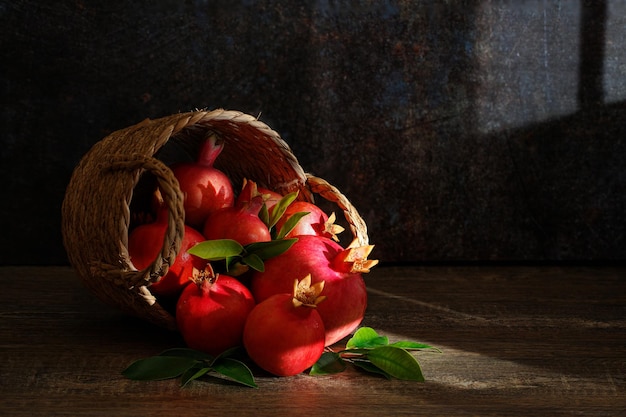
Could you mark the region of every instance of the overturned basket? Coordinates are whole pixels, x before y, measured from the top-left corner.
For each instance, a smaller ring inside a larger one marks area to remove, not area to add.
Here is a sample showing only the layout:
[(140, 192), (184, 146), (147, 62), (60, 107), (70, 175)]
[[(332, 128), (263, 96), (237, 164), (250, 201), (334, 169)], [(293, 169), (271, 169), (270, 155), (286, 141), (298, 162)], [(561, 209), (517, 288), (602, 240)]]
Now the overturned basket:
[[(288, 146), (275, 131), (252, 116), (240, 112), (220, 110), (176, 114), (154, 120), (146, 120), (136, 125), (114, 132), (94, 145), (77, 166), (68, 185), (62, 209), (62, 228), (64, 243), (70, 262), (83, 282), (100, 300), (124, 312), (173, 331), (176, 327), (175, 318), (160, 305), (150, 291), (149, 286), (164, 276), (180, 249), (184, 227), (183, 196), (176, 179), (166, 164), (186, 158), (194, 159), (202, 140), (212, 133), (224, 140), (224, 148), (214, 166), (227, 174), (236, 189), (246, 178), (255, 181), (258, 185), (283, 194), (298, 190), (300, 200), (313, 201), (315, 193), (341, 208), (354, 238), (362, 245), (368, 244), (367, 226), (354, 207), (339, 190), (322, 179), (305, 173)], [(165, 235), (160, 255), (145, 270), (137, 270), (129, 258), (127, 250), (128, 235), (133, 216), (132, 204), (138, 195), (138, 184), (146, 172), (156, 179), (169, 210), (169, 227)]]

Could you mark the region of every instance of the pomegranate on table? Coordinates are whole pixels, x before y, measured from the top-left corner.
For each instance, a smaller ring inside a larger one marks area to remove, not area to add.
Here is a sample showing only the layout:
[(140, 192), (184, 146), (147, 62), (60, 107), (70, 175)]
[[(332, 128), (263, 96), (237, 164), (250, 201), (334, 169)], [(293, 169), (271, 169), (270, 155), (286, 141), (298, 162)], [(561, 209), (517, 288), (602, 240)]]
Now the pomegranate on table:
[(255, 301), (249, 290), (235, 278), (221, 274), (215, 274), (210, 266), (205, 269), (196, 273), (192, 283), (185, 288), (179, 298), (176, 307), (176, 322), (186, 344), (190, 348), (202, 351), (213, 355), (217, 355), (233, 347), (241, 346), (244, 326), (247, 318), (255, 305)]
[(320, 294), (324, 287), (323, 282), (311, 285), (311, 279), (309, 275), (300, 281), (296, 280), (292, 283), (291, 292), (276, 294), (256, 305), (249, 315), (244, 328), (243, 339), (244, 346), (250, 358), (261, 368), (277, 376), (290, 376), (298, 374), (315, 364), (323, 353), (325, 336), (324, 324), (317, 310), (317, 306), (326, 298)]
[(254, 272), (251, 281), (251, 290), (258, 304), (275, 294), (288, 293), (293, 283), (293, 278), (310, 274), (313, 283), (324, 282), (324, 293), (327, 299), (316, 308), (325, 324), (325, 346), (330, 346), (350, 334), (362, 322), (367, 304), (367, 293), (362, 274), (367, 272), (379, 261), (366, 259), (374, 247), (370, 245), (358, 247), (354, 241), (346, 250), (336, 242), (328, 238), (310, 235), (301, 235), (291, 248), (279, 256), (266, 260), (264, 272)]

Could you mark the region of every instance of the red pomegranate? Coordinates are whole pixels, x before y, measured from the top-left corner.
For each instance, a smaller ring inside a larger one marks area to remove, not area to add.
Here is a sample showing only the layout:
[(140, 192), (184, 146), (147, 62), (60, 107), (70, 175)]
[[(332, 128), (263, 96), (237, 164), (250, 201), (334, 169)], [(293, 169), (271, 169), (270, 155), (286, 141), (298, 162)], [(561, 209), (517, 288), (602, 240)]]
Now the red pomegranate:
[(332, 240), (324, 237), (308, 235), (301, 235), (291, 248), (279, 256), (265, 260), (265, 272), (254, 271), (251, 282), (252, 293), (259, 303), (275, 294), (289, 293), (294, 279), (310, 274), (313, 283), (325, 282), (324, 293), (327, 298), (317, 309), (324, 322), (326, 334), (325, 341), (326, 346), (332, 345), (351, 333), (362, 321), (367, 305), (367, 293), (362, 274), (367, 272), (379, 261), (366, 259), (373, 248), (372, 244), (360, 247), (353, 243), (346, 249)]

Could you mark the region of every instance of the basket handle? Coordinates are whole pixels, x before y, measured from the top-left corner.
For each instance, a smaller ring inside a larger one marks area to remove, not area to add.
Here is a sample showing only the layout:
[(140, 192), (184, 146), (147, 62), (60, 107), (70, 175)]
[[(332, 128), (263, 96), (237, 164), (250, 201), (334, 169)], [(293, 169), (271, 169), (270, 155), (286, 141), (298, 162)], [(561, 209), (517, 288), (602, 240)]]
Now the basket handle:
[[(112, 280), (115, 284), (127, 287), (139, 289), (149, 283), (153, 283), (166, 274), (169, 268), (173, 263), (181, 247), (184, 233), (184, 211), (183, 204), (184, 196), (172, 171), (162, 162), (156, 158), (136, 153), (113, 155), (105, 169), (112, 171), (138, 171), (143, 170), (148, 171), (156, 177), (163, 199), (168, 208), (168, 227), (164, 236), (161, 252), (152, 263), (142, 270), (126, 269), (121, 269), (117, 266), (100, 264), (98, 267), (103, 275)], [(127, 250), (127, 238), (120, 249), (126, 260), (130, 259)]]
[(307, 173), (307, 185), (312, 192), (335, 204), (342, 209), (344, 215), (353, 235), (357, 240), (360, 246), (365, 246), (369, 244), (369, 240), (367, 232), (367, 227), (365, 222), (351, 202), (335, 187), (323, 179)]

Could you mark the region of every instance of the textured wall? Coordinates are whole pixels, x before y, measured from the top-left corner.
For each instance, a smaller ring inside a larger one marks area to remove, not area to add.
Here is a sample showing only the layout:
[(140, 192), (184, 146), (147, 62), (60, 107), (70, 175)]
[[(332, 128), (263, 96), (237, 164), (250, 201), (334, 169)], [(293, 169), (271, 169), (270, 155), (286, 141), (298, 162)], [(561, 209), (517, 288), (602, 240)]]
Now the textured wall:
[(60, 232), (60, 204), (73, 167), (90, 147), (108, 133), (145, 119), (198, 108), (228, 108), (256, 115), (280, 133), (292, 147), (304, 168), (336, 184), (353, 202), (367, 221), (378, 258), (389, 261), (528, 260), (625, 259), (626, 147), (626, 3), (619, 1), (333, 1), (81, 1), (1, 0), (0, 5), (0, 48), (3, 58), (0, 75), (3, 101), (0, 166), (4, 189), (0, 220), (2, 228), (0, 263), (66, 263)]

